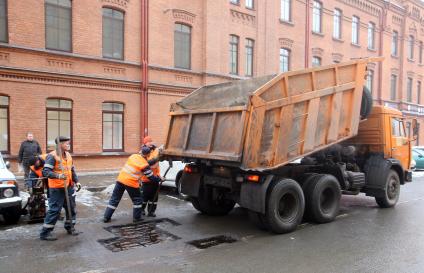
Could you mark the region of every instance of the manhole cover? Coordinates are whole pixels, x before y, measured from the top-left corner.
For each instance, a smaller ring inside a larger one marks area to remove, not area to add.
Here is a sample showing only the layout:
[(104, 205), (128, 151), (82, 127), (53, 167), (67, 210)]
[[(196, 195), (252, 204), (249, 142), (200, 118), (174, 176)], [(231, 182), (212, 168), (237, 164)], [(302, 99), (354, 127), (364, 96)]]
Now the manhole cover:
[(170, 219), (157, 219), (159, 220), (148, 221), (135, 224), (119, 225), (115, 226), (105, 227), (106, 230), (116, 235), (116, 237), (98, 240), (103, 246), (113, 252), (117, 252), (139, 247), (144, 247), (166, 241), (172, 241), (180, 239), (180, 238), (158, 227), (162, 225), (170, 224), (174, 226), (180, 224)]
[(216, 236), (198, 240), (194, 240), (187, 243), (201, 249), (205, 249), (214, 246), (224, 243), (233, 243), (237, 241), (237, 240), (229, 236), (222, 235), (220, 236)]

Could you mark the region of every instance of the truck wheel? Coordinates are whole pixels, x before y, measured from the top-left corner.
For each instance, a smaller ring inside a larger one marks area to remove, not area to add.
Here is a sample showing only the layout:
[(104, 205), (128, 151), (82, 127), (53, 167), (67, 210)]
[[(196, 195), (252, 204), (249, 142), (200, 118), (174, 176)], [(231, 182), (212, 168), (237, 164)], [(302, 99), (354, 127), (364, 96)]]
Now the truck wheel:
[(317, 173), (303, 173), (299, 178), (299, 180), (297, 180), (301, 186), (303, 190), (307, 187), (307, 185), (313, 181), (313, 178), (316, 176), (321, 175)]
[(341, 191), (340, 186), (338, 180), (334, 176), (330, 175), (325, 175), (321, 174), (313, 177), (304, 189), (306, 205), (306, 217), (311, 220), (318, 223), (327, 223), (333, 221), (339, 212), (340, 205)]
[(16, 207), (12, 207), (4, 209), (3, 210), (3, 215), (4, 219), (7, 224), (15, 224), (19, 221), (21, 214), (21, 206), (14, 206)]
[(363, 88), (363, 92), (361, 104), (360, 114), (362, 118), (363, 119), (367, 118), (371, 112), (372, 110), (373, 102), (372, 95), (368, 88), (365, 85)]
[(190, 197), (193, 207), (202, 213), (213, 216), (220, 216), (228, 214), (235, 206), (235, 202), (231, 200), (220, 198), (214, 200), (213, 195), (213, 189), (207, 188), (201, 189), (199, 193), (199, 197)]
[(249, 210), (248, 213), (249, 220), (256, 225), (259, 229), (264, 230), (268, 230), (268, 226), (267, 225), (266, 220), (264, 220), (265, 215), (262, 214), (254, 211)]
[(270, 230), (276, 233), (287, 233), (293, 231), (301, 223), (305, 207), (305, 199), (300, 185), (295, 181), (291, 179), (284, 179), (274, 184), (272, 188), (271, 188), (267, 198), (267, 204), (266, 213), (264, 219)]
[(395, 206), (398, 201), (400, 194), (400, 180), (398, 175), (394, 170), (390, 170), (390, 171), (386, 179), (385, 190), (384, 192), (384, 196), (380, 197), (375, 197), (375, 199), (378, 205), (382, 208), (389, 208)]

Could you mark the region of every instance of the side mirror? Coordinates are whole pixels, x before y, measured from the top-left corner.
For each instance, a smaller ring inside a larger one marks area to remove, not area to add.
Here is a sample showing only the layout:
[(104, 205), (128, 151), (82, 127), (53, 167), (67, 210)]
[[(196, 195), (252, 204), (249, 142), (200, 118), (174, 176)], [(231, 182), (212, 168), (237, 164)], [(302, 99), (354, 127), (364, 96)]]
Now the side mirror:
[(417, 119), (413, 119), (412, 121), (412, 125), (413, 139), (416, 140), (418, 136), (419, 130), (419, 125), (417, 121)]
[(6, 168), (9, 169), (10, 169), (11, 165), (9, 161), (6, 161), (5, 164)]

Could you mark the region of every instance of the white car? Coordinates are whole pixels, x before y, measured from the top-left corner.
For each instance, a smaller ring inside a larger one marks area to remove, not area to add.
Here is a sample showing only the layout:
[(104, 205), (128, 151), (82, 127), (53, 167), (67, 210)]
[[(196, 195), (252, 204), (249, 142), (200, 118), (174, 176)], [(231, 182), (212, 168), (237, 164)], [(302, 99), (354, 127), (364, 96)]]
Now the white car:
[(0, 152), (0, 214), (2, 214), (4, 219), (6, 223), (11, 224), (17, 223), (19, 221), (22, 211), (22, 199), (20, 196), (18, 185), (16, 181), (16, 177), (8, 169), (10, 165), (9, 162), (4, 163), (3, 157)]
[(172, 166), (169, 170), (165, 177), (165, 172), (166, 172), (169, 166), (169, 162), (167, 161), (163, 161), (159, 163), (160, 165), (160, 175), (165, 178), (165, 182), (163, 182), (164, 187), (165, 186), (176, 187), (176, 190), (179, 195), (181, 193), (180, 189), (181, 189), (179, 181), (183, 172), (184, 168), (186, 164), (181, 162), (182, 161), (174, 161), (172, 162)]

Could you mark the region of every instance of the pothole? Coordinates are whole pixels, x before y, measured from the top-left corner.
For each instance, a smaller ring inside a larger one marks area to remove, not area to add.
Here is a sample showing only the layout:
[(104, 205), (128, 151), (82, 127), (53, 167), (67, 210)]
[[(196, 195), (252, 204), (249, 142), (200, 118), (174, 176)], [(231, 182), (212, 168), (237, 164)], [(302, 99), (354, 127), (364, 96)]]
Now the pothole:
[(225, 243), (233, 243), (237, 241), (237, 240), (229, 236), (223, 235), (219, 235), (221, 236), (216, 236), (198, 240), (195, 240), (188, 242), (187, 243), (196, 247), (197, 248), (201, 249), (205, 249), (210, 247)]
[(167, 218), (132, 224), (111, 226), (104, 229), (116, 235), (116, 237), (98, 240), (103, 246), (113, 252), (117, 252), (139, 247), (145, 247), (167, 241), (174, 241), (180, 239), (180, 237), (174, 235), (162, 229), (160, 226), (170, 225), (175, 226), (180, 224)]

